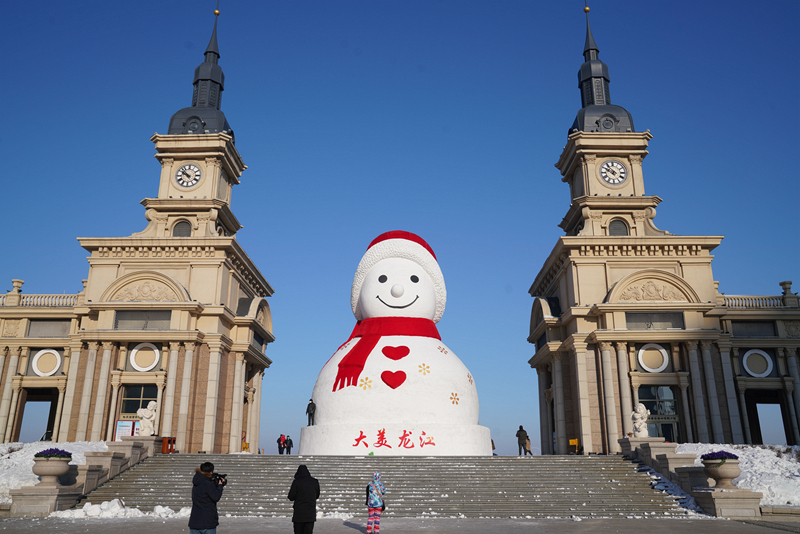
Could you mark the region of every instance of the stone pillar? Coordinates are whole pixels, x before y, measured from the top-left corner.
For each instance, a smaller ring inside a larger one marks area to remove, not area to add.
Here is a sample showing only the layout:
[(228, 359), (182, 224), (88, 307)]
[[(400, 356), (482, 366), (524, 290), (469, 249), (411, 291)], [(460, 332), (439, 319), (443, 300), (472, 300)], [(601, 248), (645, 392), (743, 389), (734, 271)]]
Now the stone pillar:
[(23, 350), (28, 348), (18, 347), (15, 349), (11, 349), (11, 357), (9, 363), (8, 371), (4, 378), (4, 382), (2, 398), (0, 402), (0, 429), (5, 435), (5, 430), (8, 422), (13, 390), (12, 384), (12, 380), (18, 371), (19, 358)]
[(191, 393), (193, 364), (193, 355), (197, 347), (196, 343), (185, 344), (185, 354), (180, 397), (178, 423), (176, 442), (176, 449), (182, 452), (187, 452), (186, 448), (187, 444), (186, 438), (188, 423), (189, 402)]
[(746, 384), (743, 382), (737, 382), (737, 389), (739, 396), (742, 420), (745, 436), (746, 444), (751, 444), (752, 440), (749, 422), (747, 407), (745, 398)]
[(246, 391), (245, 393), (247, 409), (247, 426), (246, 431), (247, 435), (246, 438), (250, 452), (258, 453), (258, 452), (252, 441), (256, 433), (255, 428), (255, 388), (246, 386)]
[(0, 350), (0, 380), (2, 380), (3, 372), (4, 367), (6, 358), (9, 354), (10, 350), (8, 346), (7, 346)]
[(675, 372), (679, 372), (683, 370), (680, 358), (680, 347), (679, 343), (672, 343), (671, 348), (673, 368)]
[(156, 417), (154, 423), (154, 436), (159, 436), (163, 434), (159, 431), (162, 418), (161, 416), (163, 407), (163, 394), (166, 383), (165, 379), (159, 379), (156, 383), (157, 389), (157, 408)]
[(716, 443), (725, 443), (722, 422), (717, 394), (715, 378), (710, 349), (712, 345), (710, 341), (703, 340), (700, 343), (702, 351), (702, 357), (711, 419), (714, 441)]
[(214, 440), (216, 432), (216, 415), (218, 400), (220, 365), (221, 351), (222, 347), (220, 342), (208, 342), (210, 348), (208, 377), (206, 391), (206, 402), (204, 416), (203, 435), (202, 448), (207, 453), (214, 453)]
[(178, 356), (180, 345), (178, 342), (171, 342), (169, 346), (170, 347), (166, 388), (162, 422), (163, 420), (161, 435), (165, 437), (172, 437), (172, 427), (175, 399), (175, 394), (178, 364)]
[(235, 352), (234, 376), (232, 410), (231, 424), (229, 440), (229, 453), (237, 452), (241, 452), (243, 403), (244, 395), (243, 389), (244, 385), (244, 371), (245, 361), (243, 352)]
[(103, 353), (97, 393), (95, 396), (95, 408), (92, 423), (91, 436), (90, 441), (100, 441), (103, 427), (102, 422), (105, 405), (105, 400), (107, 395), (111, 356), (113, 348), (113, 343), (107, 342), (102, 343)]
[[(797, 356), (798, 352), (796, 347), (789, 347), (785, 349), (789, 372), (790, 377), (792, 378), (794, 391), (800, 392), (800, 372), (798, 369)], [(800, 416), (800, 395), (796, 394), (794, 396), (795, 413)]]
[(794, 387), (791, 377), (783, 377), (785, 391), (787, 392), (788, 402), (787, 402), (790, 414), (790, 417), (795, 445), (800, 445), (800, 428), (798, 427), (797, 416), (793, 395)]
[(619, 382), (620, 386), (620, 400), (623, 417), (622, 418), (623, 434), (626, 435), (633, 430), (632, 420), (630, 416), (633, 410), (633, 406), (631, 398), (631, 385), (629, 373), (628, 363), (627, 344), (619, 341), (616, 345)]
[(577, 378), (576, 382), (577, 390), (572, 397), (578, 400), (580, 445), (583, 449), (585, 454), (594, 449), (593, 445), (591, 429), (591, 416), (590, 411), (588, 379), (586, 365), (586, 354), (587, 346), (584, 344), (574, 344), (571, 351), (575, 365)]
[(546, 415), (546, 439), (544, 443), (543, 454), (547, 454), (552, 455), (556, 453), (554, 449), (554, 432), (553, 423), (554, 419), (553, 392), (553, 386), (551, 385), (545, 392), (546, 410), (547, 414)]
[(546, 395), (547, 383), (546, 385), (547, 378), (545, 374), (547, 372), (543, 365), (536, 367), (538, 382), (538, 399), (539, 409), (540, 431), (540, 445), (542, 454), (547, 454), (545, 444), (547, 440), (551, 439), (551, 435), (547, 431), (547, 403), (545, 399)]
[(680, 376), (679, 387), (681, 391), (681, 396), (683, 411), (683, 417), (685, 422), (686, 434), (687, 432), (686, 441), (688, 443), (693, 443), (694, 441), (692, 427), (692, 422), (687, 391), (688, 385), (688, 381), (685, 376)]
[(85, 374), (82, 394), (79, 409), (79, 416), (77, 425), (75, 441), (86, 441), (88, 424), (89, 410), (91, 402), (94, 370), (99, 344), (96, 342), (88, 342), (89, 351), (85, 369)]
[(81, 356), (82, 343), (78, 342), (75, 346), (68, 348), (70, 356), (67, 378), (67, 382), (64, 400), (64, 406), (61, 419), (61, 425), (58, 433), (61, 440), (66, 442), (68, 439), (72, 412), (75, 401), (74, 397)]
[(561, 353), (554, 353), (553, 358), (553, 373), (555, 398), (556, 450), (556, 454), (568, 454), (568, 439), (566, 433), (565, 408), (564, 398)]
[[(638, 392), (640, 385), (640, 381), (638, 377), (631, 377), (631, 387), (633, 395), (632, 405), (635, 406), (639, 404), (639, 392)], [(628, 418), (630, 418), (632, 414), (632, 411), (631, 414), (628, 414)], [(632, 425), (632, 419), (631, 422)]]
[(691, 382), (694, 404), (695, 418), (698, 434), (698, 438), (701, 443), (709, 443), (708, 428), (705, 412), (705, 402), (704, 402), (697, 351), (697, 341), (687, 341), (686, 344), (689, 358)]
[(619, 438), (618, 433), (617, 418), (616, 399), (614, 393), (613, 373), (611, 363), (611, 353), (612, 345), (608, 342), (602, 341), (599, 343), (601, 352), (603, 381), (604, 399), (604, 404), (606, 416), (606, 430), (608, 446), (608, 454), (616, 453), (620, 451), (620, 447), (617, 441)]
[(52, 442), (58, 442), (60, 433), (60, 423), (62, 415), (63, 405), (64, 399), (64, 395), (66, 388), (66, 384), (59, 384), (58, 389), (59, 393), (57, 402), (56, 411), (53, 429), (53, 434), (51, 438)]
[(112, 386), (112, 394), (109, 406), (109, 410), (108, 423), (105, 440), (110, 441), (114, 440), (116, 409), (120, 384), (120, 376), (115, 374), (112, 378), (111, 388)]
[(744, 438), (737, 400), (730, 355), (730, 344), (718, 342), (717, 344), (720, 350), (721, 360), (726, 397), (729, 410), (732, 432), (733, 444), (740, 444), (744, 443)]
[(16, 411), (21, 390), (21, 381), (17, 381), (13, 383), (12, 388), (13, 389), (9, 416), (7, 421), (7, 425), (5, 429), (3, 442), (11, 442), (13, 437), (13, 433), (15, 425), (16, 415)]
[(260, 430), (260, 412), (262, 400), (261, 393), (263, 389), (263, 385), (264, 369), (261, 369), (257, 374), (254, 382), (255, 390), (254, 422), (255, 424), (255, 434), (251, 442), (251, 447), (253, 447), (257, 450), (259, 446)]

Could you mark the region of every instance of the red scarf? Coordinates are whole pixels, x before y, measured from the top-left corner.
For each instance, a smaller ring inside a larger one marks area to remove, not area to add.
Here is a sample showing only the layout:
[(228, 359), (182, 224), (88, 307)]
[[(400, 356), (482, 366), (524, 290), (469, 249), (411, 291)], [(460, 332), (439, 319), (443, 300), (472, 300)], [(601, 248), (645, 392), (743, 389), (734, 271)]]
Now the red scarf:
[(378, 343), (381, 337), (397, 335), (427, 337), (441, 339), (435, 324), (431, 320), (422, 318), (391, 317), (365, 319), (357, 323), (350, 337), (345, 344), (354, 338), (360, 338), (358, 341), (338, 365), (338, 373), (333, 387), (333, 391), (349, 386), (355, 386), (369, 355)]

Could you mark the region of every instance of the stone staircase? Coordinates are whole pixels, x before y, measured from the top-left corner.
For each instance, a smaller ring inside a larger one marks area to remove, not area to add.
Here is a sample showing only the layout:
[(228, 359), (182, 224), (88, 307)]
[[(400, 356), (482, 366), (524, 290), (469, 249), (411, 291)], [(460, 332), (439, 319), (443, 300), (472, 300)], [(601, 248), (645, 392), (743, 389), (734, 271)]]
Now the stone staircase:
[(637, 471), (637, 466), (618, 456), (438, 457), (421, 458), (252, 455), (158, 454), (146, 460), (97, 488), (81, 501), (95, 504), (121, 497), (126, 505), (149, 511), (156, 505), (167, 506), (176, 511), (191, 504), (191, 482), (195, 468), (205, 461), (213, 462), (217, 472), (227, 474), (229, 482), (218, 505), (220, 515), (247, 516), (291, 516), (292, 504), (286, 497), (298, 465), (305, 464), (322, 485), (317, 510), (329, 514), (365, 515), (365, 488), (374, 470), (380, 471), (387, 490), (387, 516), (402, 517), (613, 517), (639, 515), (683, 515), (674, 498), (652, 489), (649, 476)]

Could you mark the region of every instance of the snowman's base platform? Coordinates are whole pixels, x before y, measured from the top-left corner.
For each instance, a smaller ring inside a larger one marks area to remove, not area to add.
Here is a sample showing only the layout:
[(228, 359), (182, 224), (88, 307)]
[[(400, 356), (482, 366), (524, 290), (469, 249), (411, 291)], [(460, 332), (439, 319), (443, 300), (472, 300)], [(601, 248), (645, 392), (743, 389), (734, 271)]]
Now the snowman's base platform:
[(298, 455), (309, 455), (364, 456), (371, 454), (383, 456), (492, 456), (490, 432), (488, 428), (476, 425), (456, 425), (419, 423), (393, 424), (366, 423), (362, 424), (330, 425), (319, 425), (302, 427)]

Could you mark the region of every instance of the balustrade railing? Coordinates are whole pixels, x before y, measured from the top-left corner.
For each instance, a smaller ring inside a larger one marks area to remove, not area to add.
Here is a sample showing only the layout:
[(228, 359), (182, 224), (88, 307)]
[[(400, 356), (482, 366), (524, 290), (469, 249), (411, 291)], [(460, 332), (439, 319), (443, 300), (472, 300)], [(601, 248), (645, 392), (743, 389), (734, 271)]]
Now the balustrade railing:
[[(20, 307), (72, 307), (77, 304), (78, 294), (60, 294), (48, 295), (44, 294), (38, 295), (31, 294), (18, 296)], [(0, 295), (0, 306), (8, 306), (10, 294)]]
[(783, 296), (754, 296), (732, 295), (725, 295), (724, 297), (726, 306), (730, 308), (777, 308), (784, 307)]

